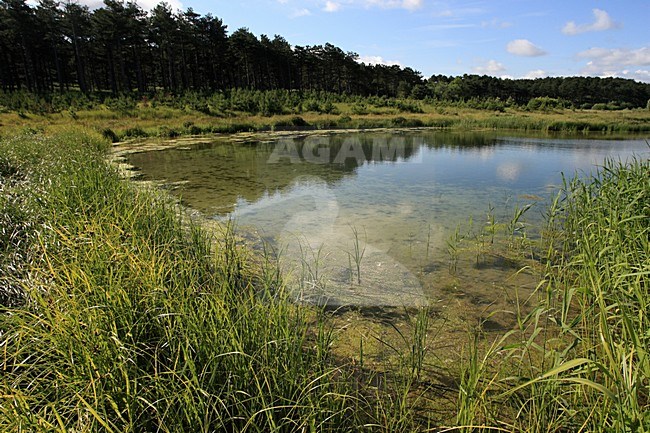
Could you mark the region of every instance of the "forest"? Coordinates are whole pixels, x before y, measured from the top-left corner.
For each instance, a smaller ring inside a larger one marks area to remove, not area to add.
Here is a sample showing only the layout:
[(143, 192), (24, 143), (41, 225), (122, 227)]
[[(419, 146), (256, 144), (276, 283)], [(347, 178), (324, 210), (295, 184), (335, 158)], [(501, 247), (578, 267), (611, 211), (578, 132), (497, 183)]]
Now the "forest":
[(189, 8), (185, 11), (174, 11), (167, 3), (161, 3), (150, 11), (145, 11), (133, 1), (104, 0), (104, 6), (93, 10), (74, 2), (62, 3), (52, 0), (40, 0), (36, 6), (31, 6), (24, 0), (0, 0), (0, 93), (27, 92), (43, 96), (74, 92), (98, 95), (151, 94), (162, 91), (177, 95), (190, 91), (208, 94), (238, 89), (307, 92), (322, 91), (342, 95), (375, 96), (458, 102), (473, 100), (502, 100), (514, 105), (525, 105), (540, 98), (552, 98), (569, 108), (620, 109), (646, 107), (650, 99), (650, 84), (618, 78), (578, 77), (552, 77), (536, 79), (508, 79), (474, 75), (453, 76), (434, 75), (426, 79), (420, 72), (408, 67), (364, 64), (357, 54), (332, 45), (294, 46), (282, 36), (257, 36), (245, 27), (230, 32), (222, 20), (210, 14), (202, 16)]

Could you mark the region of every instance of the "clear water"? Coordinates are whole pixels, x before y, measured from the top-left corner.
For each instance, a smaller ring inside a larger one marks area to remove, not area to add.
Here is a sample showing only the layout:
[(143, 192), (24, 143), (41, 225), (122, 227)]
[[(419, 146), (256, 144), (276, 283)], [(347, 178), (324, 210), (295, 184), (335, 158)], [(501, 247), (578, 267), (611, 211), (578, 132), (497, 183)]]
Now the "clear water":
[(201, 143), (190, 147), (130, 155), (129, 161), (147, 178), (168, 183), (185, 204), (218, 221), (233, 218), (241, 229), (253, 231), (278, 250), (285, 277), (299, 300), (340, 305), (415, 307), (425, 305), (456, 309), (456, 316), (507, 306), (513, 290), (529, 290), (536, 285), (536, 276), (524, 273), (514, 276), (517, 269), (496, 261), (476, 261), (470, 257), (462, 258), (452, 273), (448, 241), (458, 227), (465, 233), (485, 225), (490, 213), (496, 222), (508, 222), (516, 206), (538, 203), (524, 216), (532, 231), (542, 221), (545, 202), (562, 181), (562, 175), (587, 175), (607, 158), (626, 159), (634, 155), (648, 159), (650, 149), (644, 140), (567, 139), (511, 136), (493, 133), (381, 132), (294, 137), (244, 143), (221, 141)]

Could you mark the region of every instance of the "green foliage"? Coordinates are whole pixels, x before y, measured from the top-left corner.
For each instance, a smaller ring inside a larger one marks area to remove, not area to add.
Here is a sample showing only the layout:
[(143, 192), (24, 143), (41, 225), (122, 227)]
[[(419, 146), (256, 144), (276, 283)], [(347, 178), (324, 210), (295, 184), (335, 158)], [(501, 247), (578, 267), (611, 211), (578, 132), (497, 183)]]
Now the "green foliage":
[[(581, 373), (580, 379), (591, 380), (597, 384), (592, 391), (584, 394), (587, 401), (582, 413), (594, 428), (610, 428), (614, 431), (647, 431), (650, 421), (650, 359), (647, 355), (650, 349), (648, 294), (647, 288), (650, 275), (650, 206), (650, 186), (647, 175), (650, 169), (650, 162), (646, 159), (635, 159), (627, 165), (614, 161), (607, 161), (598, 175), (589, 184), (575, 179), (565, 185), (566, 200), (561, 222), (565, 236), (562, 246), (566, 260), (563, 264), (563, 272), (554, 279), (554, 289), (564, 296), (563, 307), (554, 314), (565, 334), (573, 331), (579, 335), (580, 343), (576, 348), (577, 355), (589, 360), (594, 370)], [(571, 300), (580, 307), (577, 313), (567, 308)], [(600, 408), (592, 416), (586, 408), (595, 405)]]
[(530, 100), (526, 106), (527, 109), (531, 111), (546, 111), (560, 109), (571, 108), (572, 104), (568, 101), (560, 99), (547, 97), (538, 97)]
[(0, 306), (10, 306), (18, 304), (22, 301), (23, 293), (20, 287), (20, 279), (25, 277), (29, 270), (26, 265), (29, 261), (30, 254), (28, 245), (34, 236), (34, 226), (36, 219), (26, 204), (24, 197), (20, 197), (21, 185), (24, 181), (24, 176), (18, 162), (12, 157), (11, 153), (0, 155)]
[[(650, 207), (649, 161), (635, 158), (628, 164), (608, 160), (598, 174), (588, 179), (576, 178), (566, 183), (548, 210), (548, 225), (535, 248), (545, 266), (544, 276), (536, 294), (526, 301), (518, 300), (515, 306), (516, 327), (498, 339), (488, 349), (481, 349), (476, 338), (469, 345), (467, 362), (463, 364), (458, 403), (458, 423), (462, 426), (482, 424), (487, 429), (500, 427), (505, 420), (513, 431), (558, 431), (647, 432), (650, 424), (650, 359), (647, 355), (650, 347), (647, 280), (650, 276)], [(525, 305), (532, 303), (534, 308), (527, 311)]]
[[(120, 179), (103, 158), (104, 139), (77, 132), (55, 139), (36, 139), (28, 135), (1, 142), (0, 149), (20, 149), (2, 161), (3, 178), (16, 175), (15, 165), (30, 172), (29, 183), (19, 192), (27, 207), (37, 213), (38, 227), (32, 228), (27, 244), (18, 243), (15, 236), (8, 239), (14, 249), (34, 251), (29, 263), (29, 277), (22, 280), (27, 303), (3, 311), (0, 322), (2, 348), (0, 391), (6, 404), (0, 405), (0, 431), (51, 431), (56, 425), (77, 431), (296, 431), (352, 431), (373, 420), (371, 403), (353, 389), (344, 370), (332, 366), (329, 352), (331, 333), (325, 325), (312, 331), (313, 313), (286, 302), (281, 281), (268, 280), (263, 286), (249, 267), (252, 262), (238, 246), (232, 230), (227, 229), (214, 249), (209, 234), (180, 217), (173, 202), (153, 191), (143, 190)], [(1, 208), (4, 216), (10, 208), (3, 190)], [(26, 218), (10, 216), (9, 222), (20, 225)], [(10, 270), (12, 277), (26, 277)]]
[(399, 100), (395, 102), (395, 106), (400, 112), (411, 113), (423, 113), (423, 111), (422, 107), (418, 104), (414, 103), (410, 101)]
[(129, 115), (136, 108), (137, 102), (135, 98), (129, 95), (121, 95), (117, 97), (107, 97), (104, 101), (104, 105), (110, 109), (119, 113), (123, 115)]
[(396, 127), (420, 127), (424, 126), (424, 123), (419, 119), (415, 119), (411, 118), (409, 119), (402, 117), (396, 117), (391, 120), (391, 126)]
[(110, 128), (106, 128), (102, 130), (102, 136), (110, 141), (110, 142), (115, 143), (119, 141), (119, 138), (115, 132)]
[(369, 112), (369, 110), (365, 103), (356, 103), (358, 104), (354, 104), (351, 108), (351, 113), (355, 115), (367, 115)]
[(606, 103), (597, 103), (592, 105), (591, 109), (596, 110), (605, 110), (612, 111), (629, 109), (634, 107), (630, 104), (625, 102), (619, 103), (612, 101)]
[(292, 130), (302, 128), (306, 128), (311, 125), (300, 116), (295, 116), (290, 119), (279, 121), (274, 124), (274, 130), (281, 130), (285, 129), (288, 130)]
[(149, 136), (150, 135), (141, 128), (137, 127), (133, 128), (128, 128), (128, 129), (124, 131), (124, 136), (127, 138), (140, 138)]

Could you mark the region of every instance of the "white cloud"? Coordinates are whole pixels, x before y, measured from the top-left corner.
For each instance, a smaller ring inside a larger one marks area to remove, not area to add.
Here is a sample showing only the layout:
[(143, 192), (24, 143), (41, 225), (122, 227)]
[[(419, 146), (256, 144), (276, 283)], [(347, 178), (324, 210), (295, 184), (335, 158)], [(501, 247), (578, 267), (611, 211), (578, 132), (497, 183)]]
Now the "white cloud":
[(331, 1), (327, 1), (324, 8), (322, 9), (326, 12), (330, 12), (330, 13), (339, 11), (341, 7), (341, 5), (342, 4)]
[(397, 9), (399, 8), (407, 10), (412, 11), (419, 9), (423, 6), (423, 0), (365, 0), (366, 6), (371, 7), (378, 7), (386, 9)]
[(507, 51), (511, 54), (519, 56), (532, 57), (536, 57), (548, 54), (543, 50), (526, 39), (518, 39), (512, 41), (507, 44)]
[(562, 33), (569, 35), (575, 35), (587, 32), (602, 31), (608, 30), (619, 27), (618, 23), (614, 22), (606, 11), (598, 9), (593, 9), (593, 13), (595, 20), (592, 24), (577, 24), (573, 21), (568, 22), (563, 28)]
[(473, 72), (483, 75), (495, 75), (506, 70), (505, 66), (501, 63), (494, 60), (489, 60), (486, 64), (474, 67)]
[(437, 11), (433, 12), (432, 16), (436, 18), (460, 18), (472, 15), (479, 15), (485, 13), (485, 11), (483, 8), (475, 7), (455, 8), (453, 9), (449, 8), (445, 8), (445, 5), (437, 4)]
[(421, 8), (423, 4), (423, 0), (403, 0), (402, 3), (402, 8), (409, 10), (415, 10)]
[(546, 71), (539, 69), (535, 70), (532, 70), (526, 73), (523, 77), (523, 78), (530, 79), (543, 78), (548, 76), (548, 74)]
[(588, 60), (582, 71), (584, 75), (607, 77), (611, 76), (637, 79), (643, 81), (650, 81), (650, 77), (645, 69), (638, 67), (650, 66), (650, 47), (643, 47), (636, 49), (617, 48), (613, 49), (595, 47), (585, 51), (578, 53), (577, 57)]
[(401, 63), (398, 61), (385, 60), (380, 56), (360, 56), (357, 61), (360, 63), (364, 63), (370, 65), (381, 65), (392, 66), (396, 65), (402, 67)]
[(490, 28), (503, 29), (508, 28), (513, 26), (512, 22), (502, 21), (496, 18), (495, 18), (489, 21), (482, 21), (481, 23), (481, 27), (486, 28)]
[(650, 70), (638, 70), (634, 71), (623, 71), (623, 78), (628, 78), (633, 79), (644, 82), (650, 83)]
[(516, 162), (504, 162), (497, 167), (497, 172), (496, 174), (499, 179), (505, 182), (514, 182), (518, 180), (524, 170), (523, 164)]
[(623, 48), (612, 49), (600, 48), (594, 48), (578, 53), (578, 57), (592, 59), (593, 62), (603, 66), (612, 66), (616, 65), (625, 66), (643, 66), (650, 65), (650, 47), (643, 47), (635, 50), (631, 50)]
[[(414, 11), (422, 8), (424, 4), (424, 0), (324, 0), (318, 0), (321, 5), (321, 10), (325, 12), (332, 13), (340, 11), (344, 7), (356, 7), (390, 9), (402, 9), (410, 11)], [(287, 4), (290, 0), (276, 0), (281, 4)], [(101, 0), (93, 0), (96, 1), (103, 1)]]
[(307, 9), (303, 8), (304, 9), (300, 9), (296, 10), (289, 15), (289, 17), (293, 19), (311, 15), (311, 11)]

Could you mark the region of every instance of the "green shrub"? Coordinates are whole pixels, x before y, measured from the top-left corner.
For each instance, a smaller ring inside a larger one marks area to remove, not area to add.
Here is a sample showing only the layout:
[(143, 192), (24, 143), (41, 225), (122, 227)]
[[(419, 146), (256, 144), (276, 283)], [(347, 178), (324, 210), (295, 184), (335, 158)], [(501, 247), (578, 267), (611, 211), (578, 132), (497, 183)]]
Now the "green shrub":
[(365, 103), (354, 103), (356, 104), (352, 105), (351, 110), (352, 114), (357, 115), (367, 115), (369, 112), (369, 110)]
[(559, 109), (571, 108), (572, 104), (568, 101), (561, 99), (546, 97), (538, 97), (530, 99), (526, 107), (527, 110), (532, 111), (538, 111), (536, 110), (545, 111)]
[(115, 132), (110, 128), (106, 128), (101, 131), (103, 137), (107, 139), (113, 143), (119, 142), (119, 138)]
[(140, 127), (135, 127), (133, 128), (129, 128), (124, 131), (124, 136), (128, 138), (136, 138), (147, 137), (150, 135)]
[(423, 111), (422, 107), (418, 104), (406, 101), (397, 101), (395, 104), (396, 108), (401, 112), (412, 113), (423, 113)]
[(161, 126), (158, 130), (158, 136), (164, 138), (175, 138), (181, 135), (181, 133), (177, 130), (176, 129), (165, 126)]

